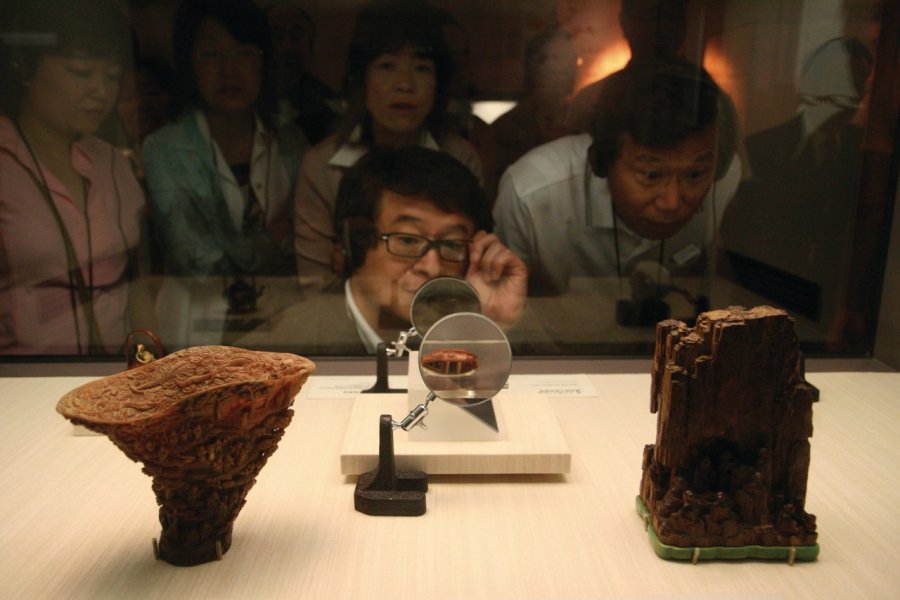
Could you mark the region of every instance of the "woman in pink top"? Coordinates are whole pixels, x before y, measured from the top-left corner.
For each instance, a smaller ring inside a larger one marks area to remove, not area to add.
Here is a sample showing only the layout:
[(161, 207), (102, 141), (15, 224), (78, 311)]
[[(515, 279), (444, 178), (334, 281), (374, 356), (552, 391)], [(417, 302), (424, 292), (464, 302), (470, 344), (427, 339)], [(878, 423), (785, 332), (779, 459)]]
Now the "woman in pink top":
[(376, 0), (364, 6), (358, 16), (350, 44), (344, 86), (349, 106), (344, 122), (337, 132), (322, 141), (304, 156), (297, 181), (295, 201), (295, 250), (300, 283), (318, 289), (334, 288), (343, 274), (340, 232), (336, 231), (333, 216), (338, 187), (343, 173), (376, 145), (397, 147), (418, 145), (446, 152), (467, 166), (480, 180), (482, 175), (481, 161), (475, 150), (465, 139), (448, 131), (451, 127), (447, 111), (447, 94), (453, 68), (452, 59), (443, 38), (443, 27), (450, 22), (450, 16), (418, 0)]
[(91, 135), (113, 108), (131, 43), (127, 22), (114, 0), (53, 0), (22, 4), (2, 47), (0, 138), (0, 353), (32, 355), (98, 354), (119, 352), (127, 333), (126, 307), (128, 302), (129, 256), (138, 243), (144, 199), (127, 160), (111, 146)]

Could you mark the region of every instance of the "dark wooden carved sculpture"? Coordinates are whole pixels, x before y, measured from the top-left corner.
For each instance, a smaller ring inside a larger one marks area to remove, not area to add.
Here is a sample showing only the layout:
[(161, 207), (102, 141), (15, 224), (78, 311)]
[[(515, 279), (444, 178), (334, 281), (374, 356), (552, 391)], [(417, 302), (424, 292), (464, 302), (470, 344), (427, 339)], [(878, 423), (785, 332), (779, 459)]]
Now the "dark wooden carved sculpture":
[(794, 321), (785, 311), (763, 306), (748, 310), (738, 307), (701, 313), (693, 329), (675, 320), (659, 322), (652, 371), (651, 411), (658, 414), (656, 443), (645, 446), (638, 510), (644, 515), (658, 554), (666, 558), (787, 558), (789, 562), (814, 559), (818, 552), (815, 517), (805, 507), (812, 429), (812, 403), (818, 399), (818, 390), (804, 380), (804, 360), (799, 350)]
[(161, 537), (156, 549), (159, 557), (173, 564), (187, 566), (218, 559), (230, 548), (233, 524), (256, 477), (274, 451), (292, 417), (293, 399), (316, 366), (308, 359), (291, 354), (259, 352), (221, 346), (188, 348), (134, 369), (88, 383), (67, 393), (59, 402), (56, 410), (73, 422), (108, 436), (131, 459), (144, 465), (143, 471), (153, 478), (152, 487), (160, 507)]

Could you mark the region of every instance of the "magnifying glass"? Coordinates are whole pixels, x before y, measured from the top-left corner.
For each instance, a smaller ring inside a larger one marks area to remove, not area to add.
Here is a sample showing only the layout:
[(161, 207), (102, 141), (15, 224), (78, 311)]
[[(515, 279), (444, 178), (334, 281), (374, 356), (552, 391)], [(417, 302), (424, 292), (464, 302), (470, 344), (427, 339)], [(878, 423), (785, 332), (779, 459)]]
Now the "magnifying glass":
[(430, 392), (425, 401), (414, 408), (404, 420), (393, 425), (407, 431), (421, 423), (428, 413), (428, 405), (438, 398), (465, 410), (495, 431), (500, 431), (491, 401), (506, 384), (511, 371), (512, 359), (511, 347), (503, 331), (490, 319), (482, 314), (471, 312), (449, 314), (434, 323), (423, 337), (419, 351), (419, 368), (423, 381)]
[(419, 288), (413, 298), (410, 308), (410, 320), (412, 327), (399, 333), (397, 340), (387, 344), (381, 343), (377, 347), (376, 366), (377, 379), (374, 385), (362, 393), (381, 393), (401, 391), (392, 389), (388, 384), (388, 357), (402, 357), (406, 352), (416, 350), (418, 339), (443, 317), (458, 312), (481, 313), (480, 299), (476, 290), (464, 280), (456, 277), (442, 276), (429, 280)]
[(420, 335), (424, 335), (442, 318), (455, 313), (482, 313), (479, 295), (476, 290), (464, 280), (454, 277), (442, 276), (430, 280), (421, 286), (415, 295), (411, 304), (410, 319), (413, 326)]
[(430, 280), (421, 286), (416, 293), (411, 304), (410, 315), (411, 329), (401, 332), (398, 339), (387, 352), (391, 355), (400, 357), (407, 351), (415, 348), (415, 344), (410, 344), (409, 340), (423, 335), (443, 317), (459, 312), (481, 313), (480, 297), (475, 289), (463, 279), (447, 276), (441, 276)]
[(431, 327), (423, 338), (419, 353), (419, 368), (425, 385), (439, 398), (457, 406), (474, 406), (491, 399), (506, 385), (511, 371), (512, 355), (510, 345), (503, 331), (491, 320), (483, 315), (470, 312), (450, 314), (441, 319)]

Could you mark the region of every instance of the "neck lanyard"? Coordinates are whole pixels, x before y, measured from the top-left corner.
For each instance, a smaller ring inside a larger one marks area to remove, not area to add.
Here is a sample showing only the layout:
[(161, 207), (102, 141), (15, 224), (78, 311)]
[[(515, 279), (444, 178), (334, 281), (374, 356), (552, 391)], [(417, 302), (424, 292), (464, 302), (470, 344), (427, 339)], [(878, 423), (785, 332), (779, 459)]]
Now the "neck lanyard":
[(76, 251), (68, 230), (54, 202), (42, 168), (30, 144), (18, 124), (14, 122), (18, 133), (24, 142), (40, 178), (35, 177), (29, 170), (25, 169), (37, 186), (49, 209), (60, 232), (65, 249), (68, 271), (70, 298), (79, 353), (82, 354), (80, 326), (77, 314), (77, 306), (80, 302), (88, 327), (88, 354), (104, 354), (104, 346), (93, 308), (93, 272), (90, 221), (87, 210), (89, 188), (86, 180), (82, 177), (84, 200), (84, 217), (87, 223), (89, 275), (91, 286), (87, 285), (84, 274), (79, 264)]
[[(610, 205), (613, 223), (613, 237), (617, 276), (621, 283), (622, 273), (622, 264), (619, 237), (618, 217), (616, 208), (610, 192)], [(588, 227), (593, 227), (593, 220), (592, 197), (590, 191), (590, 180), (592, 172), (589, 162), (586, 160), (583, 181), (585, 204), (585, 222)], [(659, 249), (658, 262), (661, 269), (663, 263), (665, 241), (661, 240)]]

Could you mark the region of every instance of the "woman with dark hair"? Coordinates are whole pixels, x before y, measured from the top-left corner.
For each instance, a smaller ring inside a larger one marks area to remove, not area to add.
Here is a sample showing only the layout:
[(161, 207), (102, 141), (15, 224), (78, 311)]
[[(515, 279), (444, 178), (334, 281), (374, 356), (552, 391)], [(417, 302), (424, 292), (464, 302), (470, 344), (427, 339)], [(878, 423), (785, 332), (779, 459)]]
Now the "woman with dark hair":
[[(274, 104), (271, 79), (272, 47), (270, 29), (264, 12), (251, 0), (184, 0), (176, 12), (173, 30), (175, 69), (185, 107), (179, 119), (147, 137), (143, 147), (145, 177), (166, 273), (178, 276), (165, 279), (157, 297), (158, 331), (169, 347), (223, 342), (230, 314), (252, 311), (263, 288), (256, 285), (256, 276), (285, 276), (293, 283), (295, 273), (292, 243), (292, 212), (293, 184), (306, 140), (295, 126), (276, 127), (271, 117)], [(201, 321), (215, 326), (195, 327)]]
[(480, 179), (481, 163), (473, 147), (461, 137), (448, 132), (447, 93), (452, 76), (453, 64), (443, 38), (443, 28), (449, 19), (448, 15), (419, 0), (377, 0), (364, 7), (358, 16), (350, 44), (344, 86), (349, 105), (347, 115), (338, 131), (310, 150), (301, 164), (295, 199), (295, 247), (300, 284), (324, 290), (337, 283), (343, 268), (333, 214), (338, 187), (343, 171), (352, 166), (374, 146), (399, 147), (417, 145), (446, 152), (464, 164)]
[(187, 107), (179, 119), (147, 137), (143, 149), (145, 176), (168, 273), (194, 277), (223, 276), (237, 283), (243, 276), (292, 274), (291, 219), (292, 184), (306, 140), (296, 128), (275, 128), (271, 117), (272, 99), (270, 71), (272, 46), (266, 15), (250, 0), (185, 0), (175, 15), (174, 36), (175, 69)]
[(126, 338), (130, 254), (138, 244), (144, 197), (127, 160), (111, 146), (92, 135), (115, 106), (123, 70), (130, 57), (130, 38), (127, 20), (114, 0), (51, 0), (17, 3), (3, 37), (0, 83), (2, 110), (0, 117), (0, 353), (69, 355), (119, 352)]

